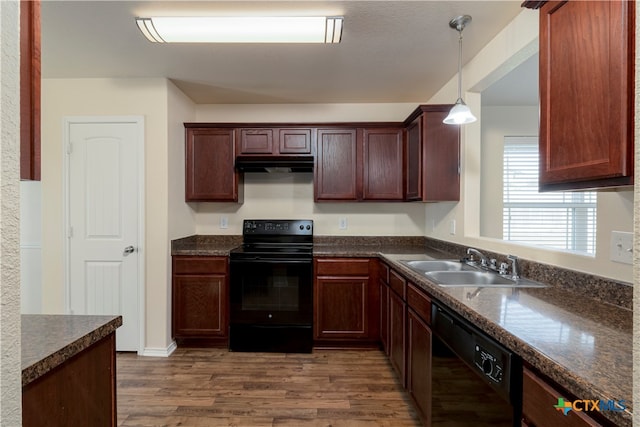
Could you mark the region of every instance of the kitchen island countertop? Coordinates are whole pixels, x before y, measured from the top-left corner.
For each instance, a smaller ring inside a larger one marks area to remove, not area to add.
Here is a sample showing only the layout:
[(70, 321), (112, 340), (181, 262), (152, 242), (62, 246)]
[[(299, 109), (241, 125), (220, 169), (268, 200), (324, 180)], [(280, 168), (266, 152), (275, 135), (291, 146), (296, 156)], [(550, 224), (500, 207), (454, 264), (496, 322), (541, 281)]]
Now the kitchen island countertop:
[(122, 323), (122, 316), (66, 315), (50, 315), (22, 314), (21, 319), (21, 355), (22, 383), (23, 387), (44, 375), (115, 331)]

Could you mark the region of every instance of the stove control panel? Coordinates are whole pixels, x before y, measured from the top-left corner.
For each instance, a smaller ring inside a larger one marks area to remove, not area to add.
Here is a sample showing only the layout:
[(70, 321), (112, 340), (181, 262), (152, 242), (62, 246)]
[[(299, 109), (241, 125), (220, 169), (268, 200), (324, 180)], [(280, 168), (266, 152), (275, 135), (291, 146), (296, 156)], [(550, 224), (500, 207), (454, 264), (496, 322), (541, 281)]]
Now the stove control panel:
[(291, 235), (313, 235), (313, 220), (244, 220), (243, 225), (243, 235), (270, 235), (274, 236)]

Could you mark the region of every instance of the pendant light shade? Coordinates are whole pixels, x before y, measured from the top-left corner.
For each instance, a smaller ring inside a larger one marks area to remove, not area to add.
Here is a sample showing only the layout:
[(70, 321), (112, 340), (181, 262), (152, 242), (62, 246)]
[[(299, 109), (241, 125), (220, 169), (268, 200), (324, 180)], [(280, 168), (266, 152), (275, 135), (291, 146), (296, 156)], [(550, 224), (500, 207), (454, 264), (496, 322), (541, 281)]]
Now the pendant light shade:
[(462, 32), (466, 25), (471, 22), (471, 16), (467, 15), (463, 15), (455, 18), (449, 22), (449, 26), (459, 32), (458, 73), (458, 97), (454, 105), (447, 116), (443, 121), (444, 124), (458, 125), (470, 123), (477, 121), (476, 117), (472, 114), (470, 109), (463, 100), (461, 95), (462, 85)]
[(463, 98), (458, 98), (455, 104), (450, 111), (447, 117), (443, 121), (443, 123), (448, 124), (457, 125), (471, 123), (477, 121), (476, 117), (472, 114), (470, 109), (462, 99)]

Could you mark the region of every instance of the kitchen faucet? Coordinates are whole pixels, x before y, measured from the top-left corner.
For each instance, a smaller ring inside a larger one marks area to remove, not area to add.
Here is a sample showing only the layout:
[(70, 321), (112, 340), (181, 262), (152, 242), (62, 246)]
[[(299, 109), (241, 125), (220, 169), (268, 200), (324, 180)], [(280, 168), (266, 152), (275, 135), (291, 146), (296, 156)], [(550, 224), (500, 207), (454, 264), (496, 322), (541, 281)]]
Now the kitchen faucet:
[(481, 259), (480, 266), (484, 268), (488, 268), (489, 266), (489, 259), (483, 254), (478, 250), (474, 248), (468, 248), (466, 252), (467, 252), (467, 254), (472, 256), (471, 260), (469, 261), (473, 261), (473, 256), (474, 254), (478, 256)]

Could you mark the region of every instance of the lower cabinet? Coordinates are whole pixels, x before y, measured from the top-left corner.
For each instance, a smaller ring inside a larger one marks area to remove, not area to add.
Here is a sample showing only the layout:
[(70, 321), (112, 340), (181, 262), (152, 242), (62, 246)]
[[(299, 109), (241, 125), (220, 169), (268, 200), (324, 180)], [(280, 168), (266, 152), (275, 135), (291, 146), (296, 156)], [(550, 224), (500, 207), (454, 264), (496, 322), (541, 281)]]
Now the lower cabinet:
[(430, 299), (410, 282), (407, 288), (407, 361), (406, 388), (425, 424), (429, 425), (431, 418), (431, 356), (432, 352), (430, 323), (431, 315), (431, 304)]
[(115, 331), (22, 388), (22, 426), (27, 427), (62, 427), (77, 426), (110, 427), (117, 425), (116, 396), (116, 370)]
[(314, 283), (314, 344), (318, 346), (351, 345), (375, 345), (378, 341), (379, 330), (378, 313), (379, 289), (375, 280), (370, 280), (373, 274), (375, 261), (368, 258), (315, 258), (314, 263), (315, 278)]
[(380, 292), (380, 312), (381, 328), (380, 339), (391, 364), (400, 381), (412, 400), (424, 424), (430, 426), (431, 400), (431, 331), (430, 327), (431, 313), (431, 302), (429, 297), (421, 290), (385, 264), (381, 264), (381, 273), (379, 282)]
[(174, 256), (172, 262), (172, 334), (178, 343), (186, 345), (193, 344), (226, 345), (228, 340), (228, 258), (211, 256)]
[(559, 397), (564, 396), (567, 401), (571, 401), (570, 397), (565, 392), (550, 384), (544, 379), (529, 369), (523, 368), (523, 420), (522, 425), (532, 427), (545, 427), (549, 426), (558, 427), (572, 427), (605, 426), (612, 425), (609, 423), (602, 423), (589, 416), (585, 412), (572, 410), (565, 415), (554, 407), (558, 405)]
[(380, 295), (380, 308), (379, 312), (380, 326), (380, 340), (382, 349), (387, 356), (389, 356), (389, 288), (388, 284), (389, 276), (389, 267), (385, 264), (381, 263), (380, 266), (379, 291)]
[(401, 382), (404, 388), (406, 386), (405, 363), (406, 359), (405, 346), (405, 338), (406, 304), (398, 294), (390, 290), (389, 295), (389, 359)]

